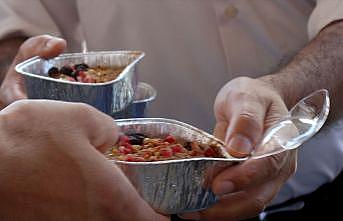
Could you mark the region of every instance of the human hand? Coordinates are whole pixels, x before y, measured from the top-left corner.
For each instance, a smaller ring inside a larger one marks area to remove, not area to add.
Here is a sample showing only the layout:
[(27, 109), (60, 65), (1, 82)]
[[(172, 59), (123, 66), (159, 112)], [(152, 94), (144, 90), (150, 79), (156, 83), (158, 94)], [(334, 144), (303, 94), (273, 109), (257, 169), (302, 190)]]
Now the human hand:
[(23, 43), (20, 47), (17, 54), (12, 63), (6, 74), (5, 78), (0, 88), (0, 108), (3, 108), (9, 104), (17, 100), (27, 98), (25, 90), (24, 81), (23, 77), (15, 71), (15, 66), (19, 63), (25, 60), (35, 56), (39, 56), (46, 59), (51, 58), (57, 56), (64, 51), (66, 47), (66, 43), (63, 39), (46, 35), (41, 35), (34, 37), (30, 38)]
[(119, 131), (112, 118), (85, 104), (81, 104), (42, 100), (19, 100), (3, 109), (0, 113), (0, 216), (2, 221), (31, 220), (98, 220), (129, 220), (164, 221), (168, 218), (154, 212), (143, 199), (141, 199), (132, 185), (119, 169), (102, 154), (105, 150), (116, 143)]
[[(296, 151), (287, 151), (282, 153), (264, 158), (254, 160), (250, 159), (242, 163), (225, 169), (216, 176), (212, 184), (212, 190), (219, 198), (219, 202), (212, 207), (202, 211), (180, 215), (184, 218), (198, 220), (239, 220), (249, 218), (258, 215), (273, 198), (277, 193), (282, 185), (295, 170), (296, 166)], [(277, 91), (264, 81), (257, 79), (252, 79), (244, 77), (240, 77), (233, 80), (226, 84), (218, 94), (216, 100), (214, 108), (217, 121), (215, 129), (215, 136), (225, 141), (229, 153), (236, 157), (247, 157), (260, 141), (265, 130), (287, 113), (287, 109), (283, 101)]]

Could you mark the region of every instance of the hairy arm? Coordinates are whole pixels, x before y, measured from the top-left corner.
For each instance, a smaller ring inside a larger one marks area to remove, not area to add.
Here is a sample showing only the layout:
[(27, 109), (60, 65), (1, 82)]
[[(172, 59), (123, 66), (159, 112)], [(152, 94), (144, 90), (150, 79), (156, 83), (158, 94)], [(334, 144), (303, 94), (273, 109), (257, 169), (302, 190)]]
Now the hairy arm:
[(7, 71), (13, 60), (20, 46), (25, 40), (27, 38), (21, 37), (14, 37), (16, 38), (11, 38), (3, 40), (0, 41), (0, 83), (2, 82), (5, 76)]
[(306, 47), (302, 49), (288, 65), (275, 74), (262, 77), (260, 79), (271, 83), (280, 93), (288, 107), (292, 107), (298, 100), (317, 89), (324, 88), (328, 89), (330, 93), (330, 97), (332, 101), (332, 107), (331, 116), (335, 116), (342, 110), (343, 104), (343, 92), (343, 19), (332, 23), (321, 31)]

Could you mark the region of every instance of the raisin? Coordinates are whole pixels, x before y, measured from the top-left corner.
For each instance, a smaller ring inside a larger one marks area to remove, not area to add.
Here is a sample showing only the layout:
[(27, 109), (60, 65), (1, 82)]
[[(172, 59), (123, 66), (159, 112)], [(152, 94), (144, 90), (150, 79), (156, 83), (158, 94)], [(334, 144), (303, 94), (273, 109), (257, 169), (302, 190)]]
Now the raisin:
[(193, 150), (192, 149), (191, 142), (187, 142), (184, 144), (184, 148), (188, 150), (189, 151)]
[(60, 70), (61, 73), (69, 76), (72, 76), (73, 69), (71, 67), (67, 66), (63, 66)]
[(134, 134), (129, 134), (127, 135), (129, 139), (130, 144), (135, 145), (142, 145), (143, 143), (144, 138), (145, 138), (147, 137), (143, 134), (139, 133), (132, 133)]
[(89, 67), (88, 65), (84, 63), (79, 63), (81, 64), (77, 64), (74, 66), (75, 70), (80, 71), (87, 71)]
[(48, 70), (48, 75), (53, 78), (58, 78), (60, 75), (59, 69), (57, 67), (53, 67)]

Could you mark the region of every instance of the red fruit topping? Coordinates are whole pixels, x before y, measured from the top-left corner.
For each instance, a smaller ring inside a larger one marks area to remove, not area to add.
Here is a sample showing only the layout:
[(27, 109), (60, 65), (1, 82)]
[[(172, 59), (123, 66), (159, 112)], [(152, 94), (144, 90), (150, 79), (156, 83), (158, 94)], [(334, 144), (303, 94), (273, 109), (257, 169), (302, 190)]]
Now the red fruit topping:
[(118, 149), (120, 153), (127, 154), (133, 153), (133, 149), (134, 150), (132, 146), (129, 144), (123, 144), (121, 147), (120, 145)]
[(137, 133), (132, 134), (128, 134), (125, 136), (120, 136), (119, 141), (117, 145), (113, 147), (110, 157), (118, 160), (135, 161), (133, 162), (142, 161), (146, 161), (144, 162), (152, 161), (180, 159), (184, 159), (196, 157), (223, 157), (218, 150), (219, 147), (214, 143), (203, 144), (196, 141), (186, 141), (178, 142), (180, 141), (173, 136), (171, 134), (164, 138), (151, 138), (143, 134)]
[(176, 140), (172, 135), (168, 135), (164, 140), (166, 142), (171, 143), (175, 143), (176, 141)]
[(164, 148), (159, 150), (161, 156), (166, 157), (171, 157), (173, 154), (172, 150), (169, 148)]
[(129, 137), (125, 135), (122, 135), (121, 137), (120, 135), (119, 142), (120, 145), (126, 143), (130, 143)]
[(204, 155), (207, 157), (214, 157), (216, 155), (215, 151), (211, 148), (209, 148), (205, 150)]
[(171, 148), (173, 153), (180, 153), (184, 152), (184, 148), (179, 144), (177, 144), (170, 147)]
[(82, 78), (86, 77), (86, 75), (84, 71), (79, 71), (78, 74), (78, 76)]
[(129, 154), (128, 154), (126, 158), (126, 161), (131, 162), (142, 162), (146, 160), (142, 157), (137, 156)]

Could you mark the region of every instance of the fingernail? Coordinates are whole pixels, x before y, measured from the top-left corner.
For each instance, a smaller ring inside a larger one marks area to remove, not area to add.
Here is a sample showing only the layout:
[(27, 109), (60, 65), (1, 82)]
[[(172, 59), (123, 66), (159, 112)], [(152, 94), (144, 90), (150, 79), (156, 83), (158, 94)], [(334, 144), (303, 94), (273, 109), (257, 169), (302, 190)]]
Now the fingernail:
[(229, 154), (235, 157), (244, 157), (248, 156), (253, 149), (253, 146), (251, 140), (245, 136), (240, 134), (236, 134), (230, 139), (227, 145)]
[(194, 213), (190, 213), (178, 214), (179, 217), (183, 219), (199, 220), (200, 220), (200, 213), (196, 212), (192, 212)]
[(46, 48), (51, 49), (49, 48), (53, 48), (53, 47), (56, 43), (55, 39), (52, 38), (48, 40), (46, 44)]
[(226, 194), (231, 193), (234, 191), (234, 184), (230, 181), (225, 181), (218, 183), (216, 187), (213, 190), (214, 194), (217, 195), (222, 195)]
[(49, 39), (46, 44), (46, 48), (50, 49), (54, 47), (57, 43), (58, 42), (63, 40), (63, 39), (55, 37), (53, 37)]

